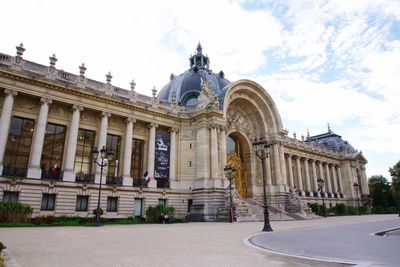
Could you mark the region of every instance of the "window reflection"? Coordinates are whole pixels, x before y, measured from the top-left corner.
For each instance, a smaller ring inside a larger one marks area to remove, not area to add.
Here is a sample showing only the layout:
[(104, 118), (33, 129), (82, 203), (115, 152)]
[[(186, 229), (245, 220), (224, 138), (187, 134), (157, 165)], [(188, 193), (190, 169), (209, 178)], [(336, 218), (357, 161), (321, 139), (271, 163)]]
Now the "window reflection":
[(95, 132), (93, 131), (83, 129), (79, 129), (77, 140), (76, 153), (75, 159), (74, 172), (77, 173), (81, 172), (85, 174), (90, 174), (92, 171), (92, 156), (91, 154), (94, 148), (95, 138)]

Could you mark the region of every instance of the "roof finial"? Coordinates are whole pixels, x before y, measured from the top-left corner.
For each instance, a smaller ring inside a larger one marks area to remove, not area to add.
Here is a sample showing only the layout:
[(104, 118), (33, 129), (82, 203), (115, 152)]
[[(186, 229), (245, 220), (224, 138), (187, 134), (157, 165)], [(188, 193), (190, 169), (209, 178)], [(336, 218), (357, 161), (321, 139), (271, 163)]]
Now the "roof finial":
[(331, 133), (332, 132), (330, 126), (329, 122), (328, 124), (328, 132)]
[(310, 133), (308, 128), (307, 130), (307, 139), (311, 138), (310, 137)]
[(200, 41), (199, 42), (197, 48), (197, 54), (202, 54), (202, 47)]

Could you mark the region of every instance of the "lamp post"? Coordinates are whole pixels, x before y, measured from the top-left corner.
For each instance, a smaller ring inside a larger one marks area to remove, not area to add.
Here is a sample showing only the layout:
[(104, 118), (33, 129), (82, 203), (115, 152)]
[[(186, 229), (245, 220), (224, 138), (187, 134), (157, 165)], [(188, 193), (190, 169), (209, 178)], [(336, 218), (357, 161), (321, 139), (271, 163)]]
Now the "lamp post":
[(359, 187), (360, 187), (358, 183), (354, 183), (353, 185), (356, 192), (357, 198), (358, 214), (359, 215), (361, 215), (360, 207), (359, 194)]
[(257, 157), (261, 160), (262, 164), (263, 180), (263, 187), (264, 209), (264, 226), (262, 231), (267, 231), (265, 232), (273, 231), (273, 230), (270, 224), (269, 214), (267, 200), (266, 192), (265, 171), (265, 160), (268, 158), (270, 145), (267, 141), (263, 141), (261, 137), (259, 140), (255, 139), (253, 143), (254, 149)]
[(237, 170), (235, 167), (229, 166), (225, 166), (224, 169), (225, 176), (228, 178), (229, 182), (230, 203), (230, 222), (233, 223), (234, 221), (234, 210), (232, 196), (232, 179), (234, 179), (236, 175)]
[(325, 203), (324, 201), (325, 197), (324, 186), (325, 181), (321, 178), (320, 178), (317, 180), (318, 184), (318, 189), (321, 193), (323, 205), (323, 217), (327, 218), (326, 217)]
[[(103, 168), (109, 164), (113, 158), (113, 154), (111, 151), (107, 151), (105, 146), (103, 146), (103, 148), (99, 151), (96, 146), (92, 152), (93, 161), (99, 166), (100, 166), (100, 180), (98, 196), (98, 200), (97, 207), (94, 211), (94, 213), (96, 216), (96, 220), (95, 225), (97, 226), (101, 226), (100, 216), (104, 213), (100, 206), (101, 192), (102, 184), (102, 180)], [(101, 158), (101, 164), (97, 161), (99, 153)]]

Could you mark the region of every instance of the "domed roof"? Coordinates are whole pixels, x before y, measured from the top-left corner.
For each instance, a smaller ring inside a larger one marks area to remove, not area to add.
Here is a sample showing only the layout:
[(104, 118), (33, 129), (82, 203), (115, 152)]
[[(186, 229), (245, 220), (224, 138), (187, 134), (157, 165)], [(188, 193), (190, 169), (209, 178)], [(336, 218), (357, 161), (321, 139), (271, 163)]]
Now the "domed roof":
[(331, 131), (329, 127), (328, 128), (328, 132), (323, 134), (318, 135), (309, 137), (306, 140), (306, 142), (314, 143), (318, 145), (334, 151), (339, 153), (342, 152), (349, 153), (354, 154), (352, 153), (357, 153), (357, 150), (349, 143), (341, 138), (341, 136), (336, 134)]
[(175, 98), (178, 104), (191, 106), (198, 105), (197, 97), (199, 96), (201, 89), (201, 81), (207, 81), (215, 95), (219, 95), (223, 88), (230, 84), (229, 80), (225, 79), (223, 71), (221, 71), (217, 74), (212, 72), (209, 68), (210, 61), (208, 56), (203, 55), (200, 42), (197, 47), (197, 52), (189, 58), (191, 68), (179, 75), (171, 74), (169, 83), (166, 84), (160, 91), (157, 98), (161, 100), (171, 101), (172, 98)]

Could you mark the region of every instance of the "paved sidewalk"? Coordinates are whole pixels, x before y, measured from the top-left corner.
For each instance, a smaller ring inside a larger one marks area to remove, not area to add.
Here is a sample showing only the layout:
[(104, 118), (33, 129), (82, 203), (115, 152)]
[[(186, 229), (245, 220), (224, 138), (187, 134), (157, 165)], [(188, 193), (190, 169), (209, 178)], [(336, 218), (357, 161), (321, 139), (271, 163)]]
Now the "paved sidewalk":
[[(29, 228), (0, 228), (0, 239), (19, 263), (24, 267), (69, 266), (183, 266), (329, 266), (343, 266), (336, 264), (328, 264), (318, 261), (288, 257), (246, 246), (244, 241), (251, 236), (261, 234), (262, 223), (197, 223), (157, 225), (120, 225), (97, 227), (51, 227)], [(381, 221), (395, 218), (395, 215), (336, 217), (306, 221), (279, 221), (271, 223), (275, 232), (287, 231), (293, 229), (299, 229), (335, 225), (343, 225), (368, 221)]]

